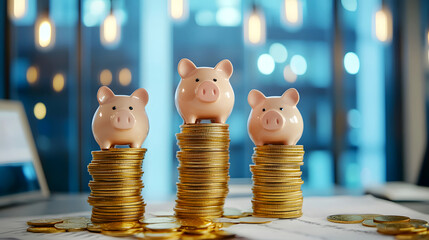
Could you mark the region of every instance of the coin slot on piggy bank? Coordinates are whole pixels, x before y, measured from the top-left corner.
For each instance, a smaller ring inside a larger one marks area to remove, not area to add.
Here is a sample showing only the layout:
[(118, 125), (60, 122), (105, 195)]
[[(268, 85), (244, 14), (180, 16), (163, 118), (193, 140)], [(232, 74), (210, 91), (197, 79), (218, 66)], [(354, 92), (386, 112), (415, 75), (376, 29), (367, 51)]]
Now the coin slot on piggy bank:
[(234, 104), (234, 93), (229, 80), (233, 72), (233, 67), (230, 61), (225, 59), (219, 62), (214, 68), (208, 67), (196, 67), (194, 63), (190, 60), (185, 58), (180, 61), (178, 65), (178, 72), (181, 77), (181, 80), (176, 90), (175, 99), (176, 107), (185, 124), (192, 124), (209, 121), (213, 123), (225, 123), (233, 108)]

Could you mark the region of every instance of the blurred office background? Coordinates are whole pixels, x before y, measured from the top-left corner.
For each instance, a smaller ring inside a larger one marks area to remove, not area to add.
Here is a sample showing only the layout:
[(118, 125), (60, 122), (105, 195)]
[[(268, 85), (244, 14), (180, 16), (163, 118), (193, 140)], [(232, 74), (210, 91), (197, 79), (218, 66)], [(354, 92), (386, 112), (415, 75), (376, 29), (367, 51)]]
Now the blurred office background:
[(220, 0), (9, 0), (1, 2), (0, 35), (0, 98), (21, 101), (24, 105), (49, 186), (52, 192), (72, 192), (87, 191), (90, 178), (86, 167), (91, 159), (91, 151), (99, 148), (92, 135), (91, 128), (92, 117), (97, 107), (96, 92), (101, 85), (109, 86), (116, 94), (131, 94), (136, 88), (143, 87), (148, 90), (150, 97), (147, 109), (151, 127), (149, 135), (144, 145), (149, 151), (144, 164), (144, 179), (147, 195), (155, 198), (174, 194), (177, 176), (176, 143), (175, 136), (182, 121), (174, 106), (174, 91), (180, 80), (176, 65), (182, 57), (190, 58), (197, 66), (213, 66), (224, 58), (230, 59), (234, 66), (234, 73), (231, 80), (236, 96), (235, 108), (229, 119), (231, 138), (231, 178), (251, 179), (250, 167), (253, 144), (248, 137), (246, 125), (250, 109), (247, 102), (247, 93), (255, 87), (267, 95), (280, 95), (290, 87), (297, 88), (302, 98), (298, 105), (305, 122), (305, 131), (299, 143), (305, 146), (305, 163), (303, 170), (304, 188), (328, 194), (336, 185), (351, 190), (362, 190), (365, 186), (392, 181), (417, 182), (425, 152), (427, 130), (426, 103), (429, 92), (429, 2), (423, 0)]

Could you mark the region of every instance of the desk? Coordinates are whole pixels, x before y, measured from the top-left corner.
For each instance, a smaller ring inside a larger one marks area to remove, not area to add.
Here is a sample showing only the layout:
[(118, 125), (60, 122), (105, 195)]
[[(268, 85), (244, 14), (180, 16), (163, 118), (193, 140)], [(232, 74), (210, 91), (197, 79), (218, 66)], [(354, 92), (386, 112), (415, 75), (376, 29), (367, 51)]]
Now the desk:
[[(421, 213), (394, 203), (368, 196), (345, 196), (323, 197), (305, 197), (303, 208), (304, 216), (298, 219), (275, 220), (271, 223), (258, 225), (240, 224), (229, 227), (228, 231), (235, 233), (242, 239), (345, 239), (349, 240), (358, 239), (393, 239), (392, 237), (378, 234), (374, 228), (363, 227), (359, 224), (337, 224), (326, 221), (326, 216), (333, 214), (346, 213), (372, 213), (405, 215), (410, 217), (429, 220), (429, 215)], [(85, 238), (96, 239), (115, 239), (103, 235), (87, 232), (52, 234), (41, 234), (27, 233), (25, 222), (39, 214), (61, 213), (56, 216), (76, 215), (74, 216), (90, 215), (90, 208), (86, 201), (87, 194), (80, 195), (56, 195), (51, 201), (33, 203), (29, 205), (17, 206), (0, 211), (0, 225), (0, 236), (4, 237), (24, 239), (81, 239)], [(227, 199), (225, 206), (238, 208), (244, 210), (251, 208), (250, 197), (243, 198), (231, 198)], [(157, 211), (168, 211), (173, 209), (174, 200), (162, 203), (154, 203), (148, 202), (146, 209), (148, 214)], [(65, 214), (69, 211), (84, 210), (84, 212)], [(48, 217), (55, 217), (54, 214)]]

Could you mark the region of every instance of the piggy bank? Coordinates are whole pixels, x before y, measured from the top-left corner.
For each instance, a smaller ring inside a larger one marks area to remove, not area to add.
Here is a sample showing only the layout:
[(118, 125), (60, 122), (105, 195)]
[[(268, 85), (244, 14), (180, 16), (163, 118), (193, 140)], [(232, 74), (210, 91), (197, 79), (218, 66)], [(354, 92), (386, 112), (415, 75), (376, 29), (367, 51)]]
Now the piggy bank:
[(178, 65), (178, 73), (182, 78), (176, 90), (175, 98), (176, 108), (183, 119), (185, 124), (190, 124), (197, 123), (204, 119), (217, 123), (225, 123), (233, 108), (234, 102), (234, 93), (230, 83), (229, 79), (233, 72), (233, 67), (230, 61), (225, 59), (219, 62), (214, 68), (204, 67), (196, 67), (193, 62), (188, 59), (182, 59)]
[(97, 98), (100, 105), (94, 115), (92, 123), (92, 130), (95, 138), (101, 149), (108, 149), (117, 145), (128, 145), (133, 148), (140, 148), (144, 141), (148, 133), (149, 129), (148, 118), (145, 109), (145, 107), (148, 102), (148, 94), (146, 90), (141, 88), (133, 92), (131, 96), (115, 95), (107, 86), (103, 86), (98, 89)]
[(296, 106), (299, 101), (299, 94), (296, 89), (290, 88), (280, 97), (265, 97), (264, 94), (257, 90), (251, 90), (248, 96), (248, 102), (252, 109), (248, 121), (248, 132), (250, 137), (256, 146), (260, 146), (269, 144), (296, 145), (302, 135), (303, 129), (303, 120), (301, 115)]

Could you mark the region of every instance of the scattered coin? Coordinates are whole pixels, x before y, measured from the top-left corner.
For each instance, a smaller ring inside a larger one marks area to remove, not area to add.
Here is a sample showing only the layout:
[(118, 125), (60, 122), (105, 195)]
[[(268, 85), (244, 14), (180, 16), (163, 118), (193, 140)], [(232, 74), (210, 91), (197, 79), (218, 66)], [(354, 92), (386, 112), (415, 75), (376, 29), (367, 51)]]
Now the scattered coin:
[(66, 223), (58, 223), (54, 225), (56, 229), (61, 229), (65, 230), (69, 232), (76, 231), (82, 231), (86, 230), (87, 226), (87, 224), (85, 223), (78, 223), (72, 222), (68, 222)]
[(388, 224), (383, 223), (379, 223), (377, 226), (377, 232), (384, 234), (391, 235), (395, 235), (403, 233), (408, 233), (414, 228), (411, 224), (407, 223), (386, 223)]
[(66, 230), (62, 229), (58, 229), (54, 227), (30, 227), (26, 229), (28, 232), (39, 233), (57, 233), (66, 232)]
[(373, 219), (364, 219), (366, 220), (362, 221), (362, 225), (368, 227), (376, 227), (377, 225), (378, 224), (374, 222)]
[(382, 215), (384, 216), (380, 216), (374, 217), (374, 222), (379, 223), (394, 223), (405, 222), (409, 222), (410, 218), (405, 216), (389, 215)]
[(63, 222), (63, 219), (32, 219), (34, 220), (27, 221), (27, 224), (31, 226), (40, 226), (47, 227), (52, 226), (52, 228), (55, 224)]
[(127, 230), (135, 227), (138, 223), (134, 222), (111, 222), (107, 223), (101, 223), (100, 225), (103, 230), (110, 231), (116, 231)]
[(144, 228), (149, 230), (156, 231), (176, 231), (180, 226), (179, 224), (173, 223), (157, 223), (153, 224), (149, 224), (144, 226)]
[(331, 222), (338, 223), (349, 224), (360, 223), (365, 220), (364, 219), (362, 216), (350, 214), (342, 214), (338, 215), (331, 215), (327, 217), (327, 220)]

